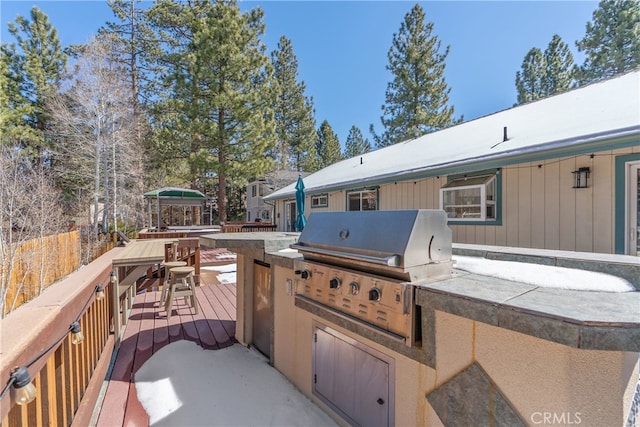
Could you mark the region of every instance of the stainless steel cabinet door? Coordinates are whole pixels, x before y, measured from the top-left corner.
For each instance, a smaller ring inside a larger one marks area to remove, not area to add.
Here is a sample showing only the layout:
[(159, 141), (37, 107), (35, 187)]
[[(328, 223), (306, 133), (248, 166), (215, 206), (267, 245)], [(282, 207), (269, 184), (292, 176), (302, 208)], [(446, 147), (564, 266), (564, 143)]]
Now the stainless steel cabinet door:
[(273, 324), (271, 283), (270, 266), (257, 263), (254, 263), (253, 272), (254, 279), (253, 294), (253, 320), (252, 324), (253, 328), (252, 334), (253, 338), (253, 344), (261, 353), (270, 358), (272, 322)]
[(390, 367), (389, 363), (371, 354), (350, 340), (345, 340), (327, 330), (316, 328), (314, 332), (314, 393), (340, 414), (351, 424), (363, 426), (388, 426), (393, 424), (391, 406), (391, 392), (393, 385), (390, 381)]

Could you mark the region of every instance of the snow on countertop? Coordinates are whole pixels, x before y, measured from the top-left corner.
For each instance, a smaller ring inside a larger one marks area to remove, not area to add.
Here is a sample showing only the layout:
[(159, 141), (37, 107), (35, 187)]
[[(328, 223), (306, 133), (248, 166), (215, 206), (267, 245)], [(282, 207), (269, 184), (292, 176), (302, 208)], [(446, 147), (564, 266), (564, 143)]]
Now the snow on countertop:
[(456, 269), (479, 275), (495, 277), (506, 280), (542, 287), (572, 290), (609, 292), (629, 292), (636, 291), (635, 287), (626, 280), (619, 277), (603, 273), (560, 267), (511, 261), (492, 260), (476, 257), (453, 255)]

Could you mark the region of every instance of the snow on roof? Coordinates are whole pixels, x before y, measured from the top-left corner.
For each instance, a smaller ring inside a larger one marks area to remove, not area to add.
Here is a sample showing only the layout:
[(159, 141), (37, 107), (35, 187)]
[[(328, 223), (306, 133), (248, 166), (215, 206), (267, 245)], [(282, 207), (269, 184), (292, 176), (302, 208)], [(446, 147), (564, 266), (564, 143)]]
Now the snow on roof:
[[(524, 154), (539, 152), (640, 133), (640, 69), (626, 74), (534, 102), (525, 104), (439, 131), (335, 163), (304, 178), (306, 193), (343, 189), (349, 187), (360, 188), (376, 181), (400, 179), (413, 173), (434, 173), (445, 168), (489, 160), (502, 159)], [(295, 195), (295, 183), (268, 195), (265, 199), (277, 199)], [(503, 133), (505, 126), (508, 139), (503, 142)]]

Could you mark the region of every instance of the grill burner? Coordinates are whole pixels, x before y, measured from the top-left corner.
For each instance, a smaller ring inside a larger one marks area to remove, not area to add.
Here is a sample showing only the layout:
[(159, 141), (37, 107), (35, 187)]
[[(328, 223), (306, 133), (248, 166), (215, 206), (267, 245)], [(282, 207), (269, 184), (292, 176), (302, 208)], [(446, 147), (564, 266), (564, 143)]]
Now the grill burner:
[(297, 281), (296, 292), (298, 296), (379, 328), (410, 345), (417, 339), (414, 300), (414, 287), (433, 279), (451, 275), (452, 267), (451, 231), (448, 227), (445, 212), (437, 210), (405, 210), (399, 211), (331, 212), (312, 214), (297, 243), (291, 246), (303, 255), (304, 260), (295, 260), (295, 270), (300, 277)]

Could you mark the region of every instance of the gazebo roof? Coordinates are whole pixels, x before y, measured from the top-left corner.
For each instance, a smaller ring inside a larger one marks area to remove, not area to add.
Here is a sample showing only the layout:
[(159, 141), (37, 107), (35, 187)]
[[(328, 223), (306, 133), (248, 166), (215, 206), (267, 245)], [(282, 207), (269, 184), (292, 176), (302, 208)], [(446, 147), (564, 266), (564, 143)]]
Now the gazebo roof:
[(169, 187), (165, 187), (159, 189), (153, 190), (143, 194), (144, 198), (163, 199), (177, 199), (200, 200), (206, 200), (208, 197), (199, 191), (190, 189), (179, 188)]

